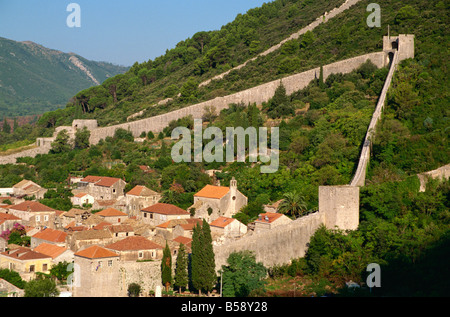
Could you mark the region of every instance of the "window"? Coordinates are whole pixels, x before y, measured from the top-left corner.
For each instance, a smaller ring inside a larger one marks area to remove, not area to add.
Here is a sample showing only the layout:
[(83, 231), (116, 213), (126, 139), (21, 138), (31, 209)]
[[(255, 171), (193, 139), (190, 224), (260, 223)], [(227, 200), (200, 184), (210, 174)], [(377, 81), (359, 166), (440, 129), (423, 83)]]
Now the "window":
[(42, 270), (45, 271), (49, 270), (48, 269), (48, 264), (43, 264)]
[(112, 267), (113, 263), (113, 260), (108, 260), (108, 267)]
[(35, 265), (30, 265), (29, 272), (34, 272), (35, 270)]
[(143, 258), (143, 252), (139, 252), (138, 254), (138, 258)]
[(144, 218), (147, 218), (147, 213), (144, 212)]
[(40, 222), (40, 216), (38, 215), (36, 216), (35, 217), (36, 222)]
[(49, 216), (48, 215), (44, 215), (44, 221), (48, 221), (49, 220)]

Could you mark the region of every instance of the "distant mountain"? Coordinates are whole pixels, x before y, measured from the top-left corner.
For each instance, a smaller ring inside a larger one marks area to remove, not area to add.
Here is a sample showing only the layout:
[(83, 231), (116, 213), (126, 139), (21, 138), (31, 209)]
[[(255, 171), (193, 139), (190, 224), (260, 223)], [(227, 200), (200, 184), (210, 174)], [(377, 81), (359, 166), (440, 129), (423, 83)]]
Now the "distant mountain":
[(110, 63), (90, 61), (74, 53), (64, 53), (60, 51), (46, 48), (33, 42), (19, 42), (0, 37), (0, 118), (39, 114), (65, 106), (71, 97), (81, 90), (101, 84), (106, 79), (127, 71), (128, 67), (114, 65)]

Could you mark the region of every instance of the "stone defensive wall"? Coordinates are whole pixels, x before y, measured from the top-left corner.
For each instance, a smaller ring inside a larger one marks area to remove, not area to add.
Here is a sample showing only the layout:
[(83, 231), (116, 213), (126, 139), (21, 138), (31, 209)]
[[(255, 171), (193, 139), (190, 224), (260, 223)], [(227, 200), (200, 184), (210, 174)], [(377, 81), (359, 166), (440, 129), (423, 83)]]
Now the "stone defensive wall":
[(261, 262), (267, 267), (271, 267), (288, 263), (293, 259), (303, 257), (306, 252), (310, 238), (315, 232), (324, 222), (323, 214), (318, 212), (299, 218), (284, 226), (279, 226), (267, 231), (242, 237), (238, 240), (220, 245), (214, 247), (216, 270), (221, 269), (222, 265), (227, 265), (227, 261), (228, 257), (231, 253), (246, 250), (253, 252), (257, 262)]
[(352, 230), (357, 230), (359, 223), (359, 187), (344, 185), (339, 186), (319, 186), (319, 211), (296, 219), (287, 225), (279, 226), (267, 231), (242, 237), (238, 240), (220, 245), (214, 247), (216, 266), (216, 270), (220, 269), (222, 265), (227, 265), (227, 258), (231, 253), (246, 250), (253, 252), (257, 262), (261, 262), (266, 267), (288, 264), (294, 259), (304, 257), (308, 248), (308, 244), (311, 238), (319, 227), (323, 225), (329, 229)]
[(441, 167), (434, 170), (418, 174), (418, 176), (420, 183), (420, 192), (425, 192), (426, 188), (426, 185), (428, 181), (428, 178), (439, 179), (444, 179), (446, 180), (450, 178), (450, 164)]
[(311, 31), (319, 25), (326, 22), (330, 19), (336, 16), (344, 11), (348, 9), (352, 6), (361, 1), (362, 0), (348, 0), (339, 7), (333, 9), (329, 12), (326, 12), (311, 23), (307, 26), (283, 40), (279, 43), (271, 47), (265, 51), (241, 64), (225, 72), (203, 82), (199, 84), (200, 87), (207, 85), (213, 80), (218, 80), (222, 79), (232, 71), (240, 69), (246, 66), (250, 62), (255, 60), (261, 56), (265, 56), (277, 50), (285, 43), (290, 40), (294, 39), (298, 39), (300, 36), (308, 31)]
[[(290, 94), (306, 87), (309, 83), (320, 75), (320, 66), (310, 70), (266, 83), (237, 93), (207, 101), (176, 110), (168, 113), (148, 118), (107, 127), (103, 127), (91, 130), (90, 143), (97, 144), (101, 139), (105, 139), (108, 135), (112, 137), (117, 129), (121, 128), (130, 131), (137, 138), (141, 133), (150, 131), (158, 133), (164, 129), (172, 120), (176, 120), (191, 115), (195, 119), (202, 118), (205, 107), (211, 106), (215, 107), (217, 113), (235, 103), (241, 103), (248, 104), (255, 103), (259, 104), (269, 101), (273, 96), (278, 86), (282, 83), (286, 89), (286, 93)], [(378, 67), (384, 67), (387, 61), (385, 52), (380, 52), (370, 53), (323, 66), (323, 75), (325, 80), (331, 73), (348, 73), (356, 69), (368, 60), (369, 60)]]

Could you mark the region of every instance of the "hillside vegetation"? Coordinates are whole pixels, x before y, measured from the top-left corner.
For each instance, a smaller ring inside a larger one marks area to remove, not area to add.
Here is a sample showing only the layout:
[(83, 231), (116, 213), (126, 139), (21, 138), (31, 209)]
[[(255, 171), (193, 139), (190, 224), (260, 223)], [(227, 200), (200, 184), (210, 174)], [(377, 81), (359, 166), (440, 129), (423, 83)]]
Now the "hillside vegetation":
[[(412, 0), (408, 2), (393, 0), (382, 3), (382, 29), (369, 29), (365, 23), (369, 1), (364, 1), (300, 39), (287, 44), (267, 58), (259, 59), (250, 65), (203, 89), (196, 89), (198, 82), (227, 68), (211, 67), (204, 74), (195, 73), (195, 65), (206, 56), (206, 46), (195, 48), (200, 55), (179, 69), (152, 81), (138, 75), (141, 69), (152, 69), (170, 55), (170, 51), (160, 59), (131, 67), (130, 72), (110, 79), (101, 86), (78, 93), (75, 101), (63, 110), (46, 114), (37, 124), (41, 132), (51, 131), (55, 125), (69, 123), (75, 117), (97, 118), (104, 125), (125, 120), (126, 116), (146, 105), (166, 97), (175, 97), (173, 102), (152, 109), (162, 112), (205, 98), (220, 94), (237, 89), (236, 82), (243, 87), (315, 66), (381, 49), (381, 39), (390, 24), (391, 34), (406, 33), (415, 35), (415, 58), (403, 61), (395, 73), (388, 95), (382, 119), (376, 130), (366, 183), (360, 194), (360, 227), (349, 233), (322, 228), (312, 237), (306, 257), (294, 260), (290, 265), (270, 268), (268, 284), (251, 295), (277, 295), (276, 290), (271, 289), (274, 281), (290, 277), (294, 278), (299, 295), (382, 296), (446, 296), (450, 295), (448, 266), (450, 222), (449, 182), (430, 181), (426, 192), (420, 192), (417, 174), (449, 163), (448, 128), (448, 52), (444, 47), (448, 43), (447, 4), (443, 1)], [(318, 186), (348, 184), (356, 168), (363, 139), (388, 70), (366, 63), (349, 74), (333, 74), (324, 81), (320, 77), (305, 88), (287, 97), (282, 85), (270, 101), (261, 105), (233, 105), (217, 114), (211, 113), (203, 119), (209, 124), (219, 127), (279, 126), (280, 130), (280, 166), (277, 173), (261, 174), (259, 165), (248, 162), (220, 163), (174, 163), (171, 156), (171, 130), (178, 126), (193, 127), (193, 120), (189, 117), (174, 121), (159, 135), (142, 133), (143, 142), (138, 144), (127, 130), (117, 130), (114, 137), (107, 137), (95, 146), (88, 146), (86, 131), (79, 134), (75, 146), (67, 143), (61, 135), (49, 155), (20, 159), (21, 165), (0, 165), (0, 187), (9, 187), (24, 178), (31, 179), (48, 188), (60, 188), (46, 198), (46, 204), (61, 210), (72, 208), (62, 187), (69, 175), (100, 175), (120, 177), (127, 181), (129, 190), (138, 183), (163, 193), (163, 201), (187, 208), (193, 203), (193, 194), (212, 181), (204, 171), (210, 169), (221, 170), (215, 176), (226, 187), (233, 176), (237, 179), (239, 190), (249, 198), (249, 204), (234, 217), (248, 224), (263, 211), (263, 204), (292, 199), (302, 207), (299, 213), (304, 214), (317, 210)], [(266, 12), (273, 5), (286, 15), (291, 11), (293, 17), (316, 7), (317, 12), (327, 11), (322, 2), (290, 1), (277, 0), (251, 12)], [(369, 290), (365, 287), (368, 263), (377, 263), (381, 266), (382, 288)], [(168, 89), (170, 80), (182, 75), (182, 70), (192, 69), (173, 83), (179, 88), (165, 94), (159, 86)], [(237, 26), (251, 18), (249, 12), (230, 24)], [(364, 287), (353, 290), (344, 287), (350, 279)], [(226, 52), (233, 52), (237, 47), (224, 45)], [(295, 218), (299, 214), (284, 210), (289, 217)], [(305, 3), (303, 10), (288, 9)], [(147, 173), (139, 169), (141, 165), (149, 166)], [(170, 68), (169, 58), (163, 64)]]

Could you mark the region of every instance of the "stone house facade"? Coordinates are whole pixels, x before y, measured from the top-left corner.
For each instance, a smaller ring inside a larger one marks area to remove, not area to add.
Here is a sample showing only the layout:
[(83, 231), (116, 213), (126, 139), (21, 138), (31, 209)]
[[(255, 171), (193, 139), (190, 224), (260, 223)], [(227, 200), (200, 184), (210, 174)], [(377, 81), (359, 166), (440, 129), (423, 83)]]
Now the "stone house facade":
[(154, 260), (158, 260), (162, 259), (163, 252), (163, 248), (160, 244), (155, 243), (144, 237), (136, 236), (132, 236), (118, 241), (112, 244), (107, 245), (104, 247), (118, 253), (121, 261), (137, 261)]
[(0, 253), (0, 268), (4, 268), (8, 269), (13, 270), (19, 273), (23, 280), (30, 281), (36, 277), (36, 272), (40, 272), (48, 274), (52, 266), (52, 258), (48, 256), (24, 247), (19, 247), (17, 248)]
[(222, 217), (217, 218), (217, 219), (210, 223), (211, 232), (225, 237), (237, 238), (247, 233), (247, 226), (242, 223), (236, 219), (232, 218)]
[(190, 213), (174, 205), (170, 204), (161, 203), (157, 203), (157, 204), (147, 207), (141, 210), (140, 218), (144, 223), (156, 226), (168, 221), (172, 220), (181, 219), (190, 219)]
[(289, 218), (283, 214), (279, 213), (276, 213), (269, 212), (265, 213), (259, 214), (258, 219), (254, 221), (254, 232), (257, 233), (273, 229), (274, 228), (281, 225), (286, 225), (292, 222), (292, 219)]
[(119, 178), (96, 176), (88, 176), (84, 178), (77, 184), (78, 188), (78, 193), (82, 192), (93, 196), (95, 200), (113, 200), (118, 198), (124, 195), (124, 191), (126, 184), (126, 182)]
[(73, 297), (116, 297), (120, 296), (119, 264), (119, 256), (117, 253), (96, 245), (74, 253), (74, 278)]
[(56, 216), (56, 210), (55, 210), (40, 203), (35, 201), (25, 201), (21, 203), (7, 208), (9, 214), (11, 214), (23, 220), (23, 225), (31, 227), (34, 227), (38, 229), (46, 227), (51, 228), (55, 228)]
[(144, 186), (137, 185), (133, 189), (126, 193), (125, 198), (125, 212), (131, 217), (135, 216), (139, 216), (140, 210), (158, 203), (162, 196), (161, 194), (154, 191)]
[(112, 224), (117, 224), (122, 223), (126, 220), (128, 219), (128, 215), (116, 209), (112, 208), (108, 208), (96, 213), (95, 215), (103, 218), (103, 220)]

